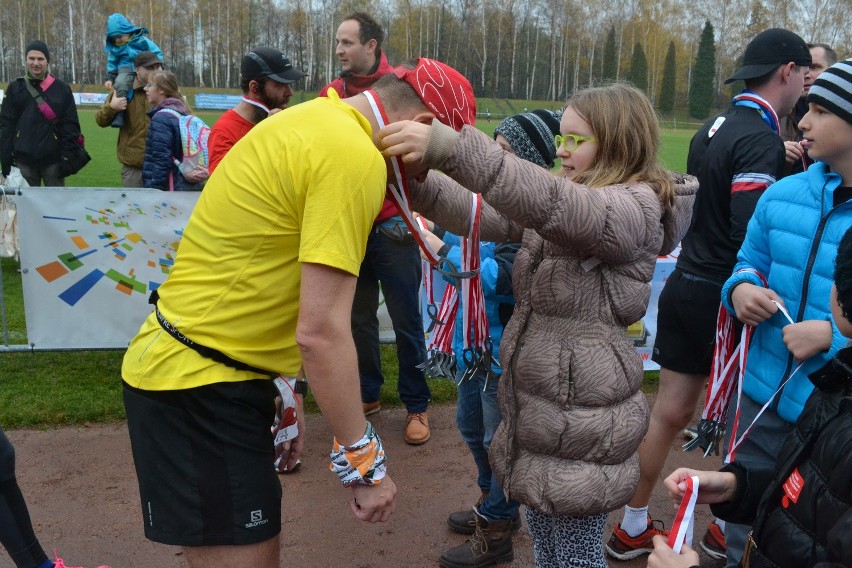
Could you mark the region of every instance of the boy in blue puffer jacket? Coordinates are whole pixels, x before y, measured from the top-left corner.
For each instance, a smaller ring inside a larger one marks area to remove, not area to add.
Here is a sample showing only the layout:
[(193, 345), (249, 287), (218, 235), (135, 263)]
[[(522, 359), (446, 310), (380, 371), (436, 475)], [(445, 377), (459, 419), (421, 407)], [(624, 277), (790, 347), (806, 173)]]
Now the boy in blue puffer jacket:
[[(114, 88), (116, 97), (127, 97), (129, 101), (133, 93), (133, 84), (136, 77), (134, 63), (135, 58), (140, 52), (149, 51), (154, 53), (162, 62), (164, 56), (157, 44), (147, 37), (148, 29), (134, 25), (127, 17), (119, 13), (114, 13), (108, 17), (107, 23), (106, 42), (104, 50), (108, 55), (107, 59), (106, 76), (104, 85), (107, 89)], [(119, 111), (110, 126), (118, 128), (124, 125), (124, 111)]]
[[(756, 327), (749, 347), (736, 438), (740, 437), (754, 420), (754, 427), (735, 452), (734, 459), (749, 468), (774, 464), (783, 439), (792, 429), (814, 388), (807, 376), (823, 366), (847, 343), (831, 314), (829, 301), (832, 282), (834, 254), (844, 234), (852, 224), (852, 135), (852, 59), (833, 65), (816, 80), (807, 97), (809, 110), (798, 125), (804, 134), (803, 144), (816, 162), (806, 172), (785, 178), (771, 186), (761, 198), (750, 222), (733, 274), (722, 288), (722, 303), (742, 322)], [(726, 535), (728, 543), (728, 566), (736, 566), (745, 544), (748, 526), (728, 524)], [(727, 428), (730, 435), (737, 412), (730, 411)], [(767, 409), (755, 421), (755, 417), (765, 404)]]

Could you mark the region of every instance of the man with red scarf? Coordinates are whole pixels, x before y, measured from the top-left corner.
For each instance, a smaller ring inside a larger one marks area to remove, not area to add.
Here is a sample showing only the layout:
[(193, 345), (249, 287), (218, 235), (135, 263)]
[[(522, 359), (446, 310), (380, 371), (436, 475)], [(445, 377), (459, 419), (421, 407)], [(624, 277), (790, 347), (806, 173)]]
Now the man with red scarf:
[[(388, 313), (391, 318), (396, 339), (399, 368), (398, 390), (408, 412), (405, 433), (406, 442), (413, 445), (424, 444), (430, 437), (427, 408), (431, 394), (423, 371), (416, 367), (426, 359), (422, 317), (419, 310), (419, 288), (422, 275), (418, 246), (391, 202), (385, 199), (368, 240), (366, 255), (360, 269), (352, 312), (352, 332), (356, 343), (363, 405), (366, 416), (380, 411), (380, 391), (383, 381), (379, 345), (379, 327), (377, 315), (380, 283)], [(324, 97), (331, 88), (343, 98), (351, 97), (371, 88), (378, 79), (393, 71), (381, 49), (383, 29), (369, 14), (357, 12), (345, 18), (336, 32), (337, 55), (341, 62), (342, 74), (319, 92)]]

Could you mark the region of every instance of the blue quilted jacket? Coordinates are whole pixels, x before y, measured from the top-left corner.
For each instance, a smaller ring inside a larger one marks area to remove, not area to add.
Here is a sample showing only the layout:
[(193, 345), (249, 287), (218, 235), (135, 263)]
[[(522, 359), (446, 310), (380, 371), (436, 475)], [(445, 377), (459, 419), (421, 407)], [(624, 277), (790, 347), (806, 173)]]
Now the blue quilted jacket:
[[(744, 282), (762, 286), (758, 276), (738, 270), (752, 267), (767, 278), (769, 287), (781, 297), (792, 319), (797, 322), (808, 320), (830, 320), (833, 328), (833, 343), (828, 352), (818, 354), (807, 360), (772, 403), (772, 407), (783, 420), (792, 423), (796, 421), (813, 389), (807, 375), (823, 366), (848, 341), (840, 333), (831, 317), (829, 302), (837, 247), (846, 230), (852, 225), (852, 201), (833, 207), (833, 192), (841, 183), (841, 176), (830, 172), (825, 163), (817, 162), (805, 172), (785, 178), (772, 185), (763, 195), (748, 226), (746, 237), (738, 254), (738, 262), (722, 290), (722, 301), (729, 312), (734, 313), (730, 295), (735, 286)], [(782, 328), (789, 323), (780, 311), (756, 327), (750, 344), (743, 390), (755, 403), (764, 404), (798, 365), (782, 341)]]
[(160, 112), (164, 109), (172, 109), (183, 115), (191, 114), (183, 101), (177, 98), (170, 97), (148, 112), (151, 119), (147, 134), (146, 145), (142, 173), (144, 187), (170, 190), (170, 176), (173, 181), (175, 191), (185, 190), (183, 176), (178, 170), (175, 160), (179, 162), (183, 159), (183, 149), (178, 119), (170, 112)]

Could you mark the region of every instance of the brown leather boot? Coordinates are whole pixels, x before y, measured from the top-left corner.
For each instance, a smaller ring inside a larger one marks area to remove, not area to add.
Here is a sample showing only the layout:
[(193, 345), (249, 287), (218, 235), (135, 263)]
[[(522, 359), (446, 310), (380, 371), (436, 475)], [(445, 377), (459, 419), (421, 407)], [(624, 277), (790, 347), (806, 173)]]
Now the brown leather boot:
[[(461, 534), (473, 534), (476, 526), (476, 513), (475, 513), (488, 496), (489, 492), (483, 491), (479, 499), (473, 507), (465, 510), (455, 512), (449, 515), (447, 521), (448, 527), (454, 532)], [(521, 528), (521, 521), (519, 513), (512, 518), (512, 531), (515, 532)]]
[(478, 508), (485, 500), (490, 492), (483, 490), (480, 496), (473, 508), (468, 509), (456, 512), (450, 514), (447, 520), (448, 527), (454, 532), (461, 534), (473, 534), (475, 529), (476, 523), (474, 509)]
[(430, 431), (428, 417), (428, 411), (420, 413), (410, 413), (407, 415), (405, 433), (404, 437), (406, 442), (411, 445), (421, 445), (428, 441), (430, 437)]
[(440, 563), (443, 568), (482, 568), (500, 563), (513, 561), (512, 532), (512, 520), (490, 521), (475, 513), (476, 526), (473, 535), (463, 544), (448, 550), (441, 556)]

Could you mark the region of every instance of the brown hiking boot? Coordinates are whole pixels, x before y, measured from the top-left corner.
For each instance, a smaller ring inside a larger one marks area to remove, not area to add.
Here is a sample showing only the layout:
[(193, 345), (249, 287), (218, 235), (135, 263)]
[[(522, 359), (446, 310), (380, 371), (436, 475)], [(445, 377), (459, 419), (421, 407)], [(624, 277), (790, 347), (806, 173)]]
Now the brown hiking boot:
[[(476, 511), (486, 499), (488, 495), (488, 491), (483, 491), (480, 497), (476, 503), (472, 508), (452, 513), (448, 516), (447, 523), (449, 528), (454, 532), (461, 534), (473, 534), (476, 526)], [(521, 525), (520, 515), (516, 514), (512, 519), (512, 531), (515, 532), (520, 529)]]
[(406, 442), (411, 445), (420, 445), (426, 442), (430, 439), (430, 431), (428, 419), (428, 412), (425, 411), (421, 413), (410, 413), (407, 415), (405, 433), (404, 437)]
[(440, 565), (445, 568), (482, 568), (500, 563), (510, 562), (514, 559), (512, 543), (512, 520), (494, 521), (488, 521), (482, 516), (475, 514), (476, 525), (473, 535), (463, 544), (448, 550), (441, 556)]

